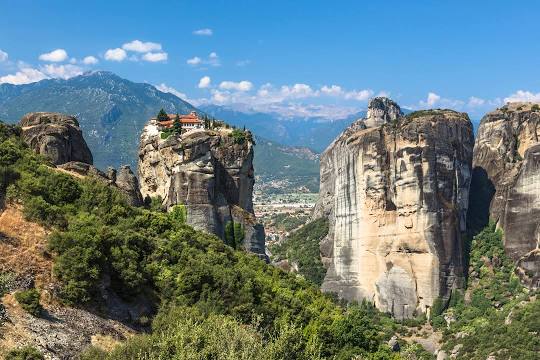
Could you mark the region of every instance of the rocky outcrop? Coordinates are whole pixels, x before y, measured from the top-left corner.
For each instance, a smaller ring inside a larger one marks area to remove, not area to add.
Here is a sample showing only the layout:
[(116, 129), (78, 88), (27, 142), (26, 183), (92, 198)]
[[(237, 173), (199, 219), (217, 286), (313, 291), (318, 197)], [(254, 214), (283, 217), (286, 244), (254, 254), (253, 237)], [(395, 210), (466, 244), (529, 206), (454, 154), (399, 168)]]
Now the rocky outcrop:
[(46, 157), (55, 165), (63, 164), (70, 161), (76, 161), (91, 164), (93, 163), (93, 157), (83, 137), (77, 120), (75, 117), (59, 113), (45, 112), (34, 112), (24, 115), (20, 121), (20, 125), (23, 130), (23, 139), (36, 152)]
[(517, 272), (525, 283), (533, 287), (539, 287), (540, 259), (538, 255), (540, 244), (540, 105), (531, 103), (510, 103), (484, 116), (480, 124), (474, 150), (474, 179), (471, 189), (471, 202), (482, 202), (487, 205), (479, 212), (471, 213), (469, 223), (483, 225), (490, 217), (504, 232), (504, 246), (507, 253), (518, 265)]
[(376, 98), (369, 103), (368, 118), (356, 121), (326, 149), (321, 158), (321, 177), (320, 198), (314, 212), (314, 217), (327, 216), (330, 221), (330, 230), (326, 239), (321, 242), (321, 256), (328, 269), (322, 288), (349, 300), (369, 299), (381, 310), (390, 312), (397, 318), (409, 318), (420, 312), (428, 312), (436, 298), (448, 299), (452, 289), (463, 286), (463, 259), (461, 234), (464, 230), (468, 204), (473, 146), (473, 132), (471, 122), (466, 114), (448, 110), (419, 111), (404, 117), (396, 103), (386, 98)]
[(125, 195), (130, 205), (135, 206), (143, 206), (143, 200), (139, 188), (138, 179), (132, 171), (130, 167), (126, 165), (122, 166), (118, 171), (110, 166), (106, 174), (92, 165), (80, 162), (69, 162), (58, 166), (61, 169), (73, 174), (76, 174), (85, 177), (92, 177), (108, 185), (116, 188)]
[(168, 209), (175, 205), (182, 204), (187, 208), (187, 222), (195, 228), (215, 234), (225, 240), (225, 229), (228, 223), (241, 223), (245, 233), (243, 245), (247, 250), (265, 257), (264, 242), (264, 228), (256, 221), (253, 211), (252, 195), (254, 182), (253, 155), (253, 145), (248, 132), (245, 139), (235, 139), (228, 128), (217, 131), (203, 130), (193, 130), (180, 136), (172, 135), (166, 139), (162, 139), (155, 123), (151, 122), (146, 125), (141, 136), (139, 155), (138, 172), (143, 197), (161, 197), (163, 205)]

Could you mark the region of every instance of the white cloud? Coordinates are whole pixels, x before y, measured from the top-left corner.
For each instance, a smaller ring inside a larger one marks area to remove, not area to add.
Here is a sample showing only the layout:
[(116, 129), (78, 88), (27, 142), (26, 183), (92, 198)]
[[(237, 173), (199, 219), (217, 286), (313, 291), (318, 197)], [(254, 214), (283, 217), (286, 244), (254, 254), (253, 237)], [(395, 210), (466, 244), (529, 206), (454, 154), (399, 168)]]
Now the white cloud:
[(221, 65), (219, 57), (216, 52), (211, 52), (208, 57), (207, 59), (203, 59), (197, 56), (191, 58), (186, 61), (189, 65), (193, 66), (206, 65), (214, 66), (216, 67)]
[(170, 93), (180, 98), (185, 100), (188, 98), (186, 94), (179, 91), (172, 87), (167, 86), (165, 83), (163, 83), (154, 86), (160, 91), (166, 93)]
[(343, 90), (340, 86), (336, 85), (327, 86), (325, 85), (319, 90), (324, 94), (330, 96), (339, 96), (343, 94)]
[(230, 90), (234, 90), (242, 92), (245, 92), (251, 90), (253, 86), (253, 84), (249, 81), (244, 80), (244, 81), (237, 82), (229, 81), (225, 81), (221, 82), (219, 86), (221, 89)]
[(49, 77), (37, 69), (29, 68), (22, 68), (14, 74), (11, 74), (0, 77), (0, 84), (4, 83), (8, 83), (17, 85), (31, 83), (39, 81)]
[(518, 90), (518, 91), (503, 99), (505, 103), (510, 102), (536, 102), (536, 103), (540, 102), (540, 93), (534, 93), (530, 91)]
[(314, 97), (318, 96), (318, 92), (314, 91), (309, 85), (301, 83), (297, 83), (292, 86), (282, 86), (280, 90), (281, 95), (286, 98), (301, 98)]
[(357, 91), (355, 90), (347, 92), (346, 92), (344, 97), (348, 100), (365, 101), (369, 99), (374, 93), (372, 90), (368, 89), (363, 89), (365, 90), (361, 90)]
[(144, 60), (150, 62), (155, 62), (166, 61), (168, 58), (168, 54), (165, 52), (148, 52), (142, 56), (142, 60)]
[(208, 88), (210, 86), (211, 82), (211, 80), (209, 76), (205, 76), (201, 78), (199, 82), (198, 87), (202, 89), (204, 88)]
[(3, 62), (8, 60), (8, 56), (9, 57), (7, 52), (5, 52), (0, 49), (0, 62)]
[(39, 60), (51, 62), (60, 62), (65, 61), (68, 57), (68, 56), (67, 52), (63, 49), (57, 49), (47, 53), (42, 54), (39, 56)]
[(83, 69), (78, 66), (70, 64), (62, 65), (47, 64), (42, 67), (42, 71), (51, 77), (56, 78), (68, 79), (75, 76), (83, 74)]
[(87, 56), (81, 61), (86, 65), (94, 65), (98, 63), (99, 61), (96, 57), (92, 56)]
[(431, 92), (429, 92), (427, 97), (426, 104), (431, 107), (435, 105), (441, 98), (440, 96), (435, 93)]
[(127, 54), (125, 50), (121, 48), (116, 48), (114, 49), (109, 49), (106, 51), (104, 56), (106, 60), (120, 62), (124, 60), (127, 56)]
[(122, 49), (129, 51), (131, 51), (143, 53), (147, 53), (151, 52), (160, 51), (162, 50), (162, 45), (158, 43), (150, 42), (143, 42), (139, 40), (133, 40), (132, 42), (126, 43), (122, 45)]
[(192, 58), (187, 60), (187, 64), (194, 66), (201, 64), (202, 60), (202, 59), (196, 56)]
[(201, 29), (193, 31), (194, 36), (195, 35), (204, 36), (209, 36), (213, 35), (213, 30), (209, 28), (205, 28)]
[(468, 101), (468, 106), (471, 107), (476, 107), (483, 106), (486, 102), (485, 100), (474, 96), (471, 96)]

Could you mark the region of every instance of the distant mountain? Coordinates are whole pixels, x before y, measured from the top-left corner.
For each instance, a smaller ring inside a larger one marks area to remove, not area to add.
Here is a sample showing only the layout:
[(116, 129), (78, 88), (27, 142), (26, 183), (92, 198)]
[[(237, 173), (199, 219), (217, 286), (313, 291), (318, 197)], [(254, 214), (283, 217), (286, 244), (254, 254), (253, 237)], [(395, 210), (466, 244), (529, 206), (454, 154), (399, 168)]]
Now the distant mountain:
[(117, 167), (122, 164), (136, 165), (140, 132), (146, 122), (162, 108), (169, 112), (186, 113), (195, 109), (192, 105), (171, 94), (158, 91), (155, 87), (149, 84), (130, 82), (110, 72), (98, 71), (88, 73), (66, 80), (59, 79), (47, 80), (24, 85), (0, 84), (0, 119), (14, 124), (26, 113), (36, 111), (53, 111), (74, 115), (78, 118), (86, 140), (93, 154), (95, 165), (100, 168), (111, 166)]
[(261, 181), (256, 181), (256, 188), (261, 190), (266, 193), (281, 193), (296, 192), (300, 189), (307, 190), (311, 192), (318, 192), (319, 186), (319, 155), (308, 148), (304, 147), (299, 147), (285, 146), (273, 141), (257, 136), (256, 135), (255, 140), (256, 143), (254, 161), (255, 174)]
[(331, 121), (320, 117), (302, 118), (284, 118), (280, 115), (275, 113), (247, 112), (240, 112), (227, 107), (214, 105), (209, 105), (199, 107), (206, 113), (236, 126), (241, 127), (245, 126), (250, 129), (253, 133), (284, 145), (308, 147), (318, 153), (324, 151), (329, 144), (348, 126), (355, 120), (365, 116), (365, 112), (360, 112), (343, 119)]

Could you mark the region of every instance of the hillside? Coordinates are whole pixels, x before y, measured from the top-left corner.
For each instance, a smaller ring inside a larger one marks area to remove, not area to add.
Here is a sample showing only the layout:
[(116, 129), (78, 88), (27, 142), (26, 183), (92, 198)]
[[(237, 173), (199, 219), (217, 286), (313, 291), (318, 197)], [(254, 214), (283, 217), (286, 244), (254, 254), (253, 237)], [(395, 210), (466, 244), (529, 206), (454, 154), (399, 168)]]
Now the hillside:
[[(5, 202), (2, 219), (15, 211), (23, 228), (40, 230), (32, 234), (0, 238), (4, 255), (11, 250), (11, 259), (39, 257), (38, 267), (29, 268), (12, 266), (1, 269), (0, 278), (0, 328), (4, 336), (0, 353), (8, 358), (17, 359), (32, 353), (38, 359), (44, 354), (53, 359), (74, 358), (74, 354), (84, 352), (82, 359), (134, 359), (138, 358), (233, 359), (347, 359), (362, 354), (376, 358), (397, 358), (384, 343), (402, 327), (367, 303), (345, 308), (307, 282), (267, 264), (245, 251), (236, 251), (214, 236), (194, 230), (174, 211), (168, 213), (129, 206), (125, 197), (113, 187), (88, 176), (72, 176), (51, 166), (22, 143), (19, 129), (0, 124), (0, 164), (3, 172), (0, 196)], [(403, 354), (425, 354), (418, 345), (403, 346)], [(137, 332), (148, 331), (147, 335), (129, 336), (122, 323)], [(0, 222), (0, 233), (11, 234), (5, 224)], [(81, 325), (80, 331), (72, 330)]]
[(255, 174), (258, 180), (255, 185), (257, 189), (262, 191), (267, 194), (274, 193), (300, 192), (302, 191), (317, 192), (319, 184), (319, 155), (308, 148), (302, 147), (285, 146), (278, 143), (256, 135), (255, 139), (256, 145), (254, 149), (255, 153), (254, 162)]
[(171, 113), (187, 113), (196, 108), (172, 94), (160, 92), (153, 85), (132, 82), (109, 72), (97, 71), (88, 73), (66, 80), (58, 79), (46, 80), (24, 85), (0, 84), (0, 118), (9, 123), (16, 123), (25, 113), (39, 111), (59, 112), (75, 115), (78, 119), (94, 157), (94, 163), (99, 168), (106, 169), (109, 165), (118, 168), (123, 163), (135, 168), (137, 157), (137, 146), (140, 133), (145, 123), (162, 108)]

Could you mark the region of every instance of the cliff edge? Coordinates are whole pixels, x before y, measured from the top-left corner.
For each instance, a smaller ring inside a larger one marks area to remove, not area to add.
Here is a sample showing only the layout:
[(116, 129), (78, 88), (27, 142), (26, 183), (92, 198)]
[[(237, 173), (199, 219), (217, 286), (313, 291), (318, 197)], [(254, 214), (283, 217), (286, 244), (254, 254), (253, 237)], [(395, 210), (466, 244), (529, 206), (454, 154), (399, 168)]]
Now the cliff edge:
[(328, 217), (330, 226), (328, 237), (321, 242), (321, 257), (328, 270), (322, 287), (323, 291), (333, 292), (348, 300), (367, 299), (374, 302), (379, 309), (390, 312), (398, 319), (412, 317), (423, 312), (429, 312), (436, 299), (447, 300), (453, 289), (462, 287), (464, 276), (463, 243), (462, 234), (465, 230), (474, 139), (472, 125), (466, 114), (448, 110), (432, 110), (420, 111), (404, 116), (396, 103), (386, 98), (376, 98), (370, 101), (366, 119), (358, 119), (328, 147), (321, 157), (321, 177), (320, 198), (314, 212), (314, 217)]

